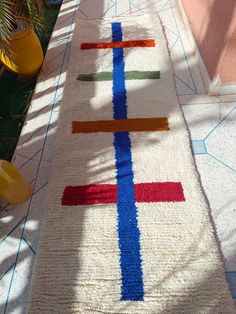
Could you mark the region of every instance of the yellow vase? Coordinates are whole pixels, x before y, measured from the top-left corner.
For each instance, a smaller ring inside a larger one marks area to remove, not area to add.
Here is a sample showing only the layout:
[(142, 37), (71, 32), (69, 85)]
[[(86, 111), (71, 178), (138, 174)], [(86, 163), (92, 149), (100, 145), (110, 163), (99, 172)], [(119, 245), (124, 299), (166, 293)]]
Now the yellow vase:
[(27, 183), (16, 168), (7, 161), (3, 160), (0, 160), (0, 197), (4, 199), (7, 202), (11, 204), (18, 204), (23, 202), (27, 200), (31, 194), (32, 192), (31, 186)]
[(32, 76), (37, 73), (41, 66), (43, 62), (43, 53), (40, 42), (37, 36), (33, 30), (28, 28), (21, 32), (12, 35), (10, 45), (10, 49), (13, 53), (10, 59), (0, 51), (0, 60), (5, 66), (9, 70), (21, 76)]

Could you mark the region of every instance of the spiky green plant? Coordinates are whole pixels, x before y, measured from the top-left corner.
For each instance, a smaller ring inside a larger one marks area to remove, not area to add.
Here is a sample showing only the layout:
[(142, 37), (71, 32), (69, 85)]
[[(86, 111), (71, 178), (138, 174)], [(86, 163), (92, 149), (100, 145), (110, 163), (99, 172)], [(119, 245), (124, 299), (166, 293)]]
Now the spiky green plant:
[(4, 54), (11, 55), (10, 46), (11, 35), (14, 30), (16, 26), (16, 19), (19, 18), (24, 19), (33, 30), (38, 34), (45, 30), (46, 24), (44, 15), (44, 11), (46, 4), (46, 0), (0, 0), (0, 49)]

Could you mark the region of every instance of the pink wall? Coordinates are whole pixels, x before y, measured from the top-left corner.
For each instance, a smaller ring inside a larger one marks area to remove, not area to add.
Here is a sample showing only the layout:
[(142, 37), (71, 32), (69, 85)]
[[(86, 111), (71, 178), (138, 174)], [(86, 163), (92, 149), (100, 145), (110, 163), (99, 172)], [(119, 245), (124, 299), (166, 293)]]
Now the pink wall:
[(236, 0), (182, 0), (183, 6), (190, 23), (191, 27), (209, 74), (211, 78), (220, 73), (222, 84), (236, 83)]

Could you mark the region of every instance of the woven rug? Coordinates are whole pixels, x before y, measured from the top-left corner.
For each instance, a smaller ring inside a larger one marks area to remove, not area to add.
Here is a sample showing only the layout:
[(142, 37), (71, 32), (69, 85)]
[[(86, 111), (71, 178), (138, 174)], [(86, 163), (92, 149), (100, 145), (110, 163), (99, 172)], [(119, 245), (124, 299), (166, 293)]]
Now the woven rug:
[(29, 313), (202, 313), (234, 313), (232, 300), (225, 280), (223, 267), (206, 203), (201, 190), (191, 154), (189, 138), (177, 100), (166, 40), (158, 17), (154, 15), (137, 17), (90, 21), (77, 20), (71, 51), (64, 98), (59, 121), (59, 130), (51, 176), (48, 200), (42, 224), (40, 242), (34, 274)]

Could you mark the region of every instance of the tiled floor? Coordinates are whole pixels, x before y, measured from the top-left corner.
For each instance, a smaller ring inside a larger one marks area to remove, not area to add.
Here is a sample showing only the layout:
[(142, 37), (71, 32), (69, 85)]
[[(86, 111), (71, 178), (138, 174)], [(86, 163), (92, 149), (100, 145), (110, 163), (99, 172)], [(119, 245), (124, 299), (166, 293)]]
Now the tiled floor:
[(81, 18), (86, 19), (124, 15), (150, 13), (159, 13), (164, 26), (174, 67), (176, 87), (180, 102), (190, 133), (192, 141), (192, 149), (205, 193), (209, 202), (219, 241), (225, 261), (226, 273), (234, 298), (236, 298), (236, 152), (236, 96), (227, 96), (211, 97), (204, 95), (204, 89), (200, 74), (194, 60), (192, 48), (179, 14), (175, 0), (66, 0), (63, 4), (49, 47), (40, 78), (36, 88), (32, 103), (14, 158), (14, 163), (31, 183), (33, 187), (33, 194), (29, 201), (16, 207), (1, 203), (2, 209), (0, 216), (0, 313), (25, 313), (30, 289), (30, 281), (38, 243), (40, 219), (45, 207), (45, 200), (47, 193), (47, 184), (50, 172), (50, 162), (53, 156), (53, 147), (55, 140), (56, 126), (66, 75), (67, 62), (76, 14)]

